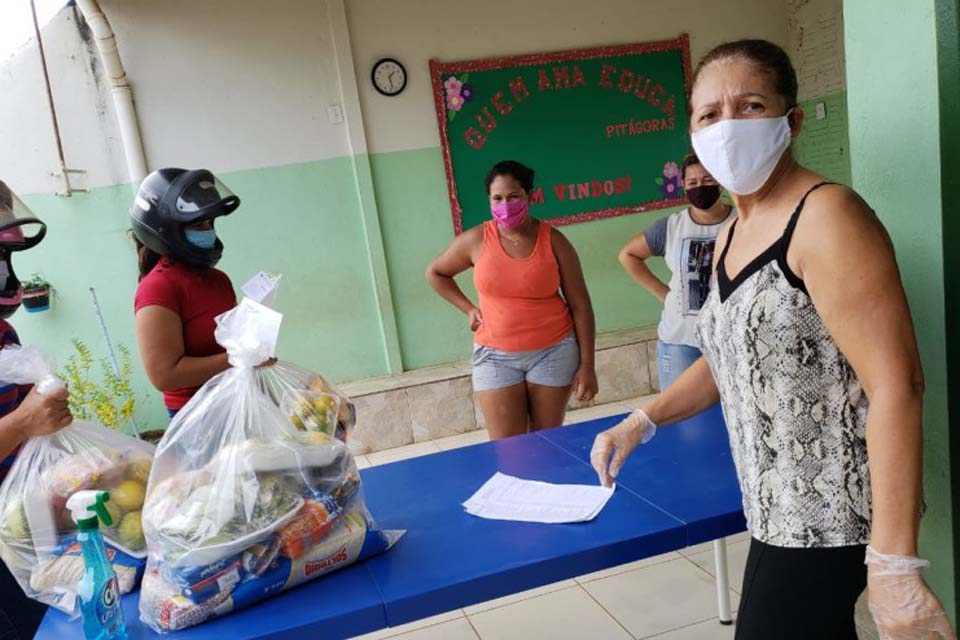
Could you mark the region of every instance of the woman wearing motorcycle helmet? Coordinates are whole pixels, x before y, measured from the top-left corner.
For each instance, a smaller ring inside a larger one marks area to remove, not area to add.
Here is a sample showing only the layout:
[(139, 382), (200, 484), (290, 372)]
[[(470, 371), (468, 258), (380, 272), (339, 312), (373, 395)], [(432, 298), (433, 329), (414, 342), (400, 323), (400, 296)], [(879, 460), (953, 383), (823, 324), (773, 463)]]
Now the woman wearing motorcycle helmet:
[(226, 274), (214, 267), (222, 256), (223, 246), (214, 229), (216, 218), (231, 214), (241, 201), (209, 171), (166, 168), (153, 172), (142, 182), (130, 211), (133, 234), (138, 250), (140, 279), (135, 298), (136, 329), (142, 363), (150, 381), (163, 395), (165, 404), (171, 417), (183, 407), (204, 383), (229, 367), (226, 353), (214, 339), (215, 317), (235, 306), (237, 302), (232, 283)]
[[(70, 424), (72, 417), (69, 409), (67, 391), (62, 390), (41, 395), (29, 388), (0, 381), (0, 480), (4, 479), (22, 442), (32, 436), (52, 434)], [(19, 346), (18, 336), (7, 320), (19, 308), (22, 297), (22, 287), (13, 269), (12, 253), (29, 249), (37, 245), (45, 236), (46, 228), (6, 185), (0, 180), (0, 349)], [(5, 566), (0, 563), (0, 638), (18, 638), (24, 640), (32, 638), (47, 608), (42, 604), (27, 598), (18, 584)]]

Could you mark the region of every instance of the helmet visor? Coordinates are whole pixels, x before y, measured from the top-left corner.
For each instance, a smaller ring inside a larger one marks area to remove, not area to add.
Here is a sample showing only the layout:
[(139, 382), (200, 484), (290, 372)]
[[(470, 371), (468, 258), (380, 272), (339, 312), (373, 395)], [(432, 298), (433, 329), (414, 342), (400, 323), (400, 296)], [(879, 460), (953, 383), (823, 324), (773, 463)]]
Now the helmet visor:
[(43, 239), (47, 228), (20, 199), (9, 188), (6, 184), (0, 181), (0, 248), (9, 251), (18, 251), (33, 247)]
[(189, 171), (177, 180), (183, 185), (175, 201), (172, 213), (174, 218), (181, 222), (189, 223), (228, 214), (234, 211), (239, 205), (240, 200), (231, 190), (209, 171), (203, 170)]

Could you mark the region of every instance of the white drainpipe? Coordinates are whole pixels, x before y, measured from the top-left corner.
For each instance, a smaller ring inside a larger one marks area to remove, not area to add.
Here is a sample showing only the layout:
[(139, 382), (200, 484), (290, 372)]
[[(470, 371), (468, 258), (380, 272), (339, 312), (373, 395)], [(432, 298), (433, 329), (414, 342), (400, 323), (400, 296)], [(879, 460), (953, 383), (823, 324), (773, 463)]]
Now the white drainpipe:
[(129, 178), (136, 188), (147, 174), (143, 145), (135, 109), (132, 90), (129, 84), (119, 53), (115, 36), (107, 18), (96, 0), (76, 0), (76, 5), (84, 16), (93, 34), (106, 72), (112, 86), (111, 90), (120, 134), (128, 167)]

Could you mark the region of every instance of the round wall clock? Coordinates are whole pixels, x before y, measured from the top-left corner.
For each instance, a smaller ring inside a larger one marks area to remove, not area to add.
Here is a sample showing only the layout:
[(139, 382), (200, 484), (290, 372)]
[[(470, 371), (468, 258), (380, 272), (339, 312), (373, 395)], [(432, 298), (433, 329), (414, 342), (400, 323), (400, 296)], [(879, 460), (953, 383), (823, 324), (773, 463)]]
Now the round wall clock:
[(386, 96), (395, 96), (401, 93), (405, 88), (407, 81), (407, 74), (403, 65), (398, 61), (392, 58), (384, 58), (377, 61), (372, 68), (371, 77), (371, 81), (378, 92)]

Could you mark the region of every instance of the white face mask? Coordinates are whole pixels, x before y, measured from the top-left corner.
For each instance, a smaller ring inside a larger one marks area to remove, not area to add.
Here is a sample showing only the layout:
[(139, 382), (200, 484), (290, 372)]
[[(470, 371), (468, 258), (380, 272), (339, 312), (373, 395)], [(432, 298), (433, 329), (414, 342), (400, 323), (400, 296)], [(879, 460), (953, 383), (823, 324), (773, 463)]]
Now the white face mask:
[(704, 167), (726, 190), (739, 195), (747, 195), (758, 191), (768, 179), (791, 141), (791, 131), (788, 119), (789, 113), (779, 118), (745, 119), (733, 119), (723, 120), (692, 134), (692, 146)]

